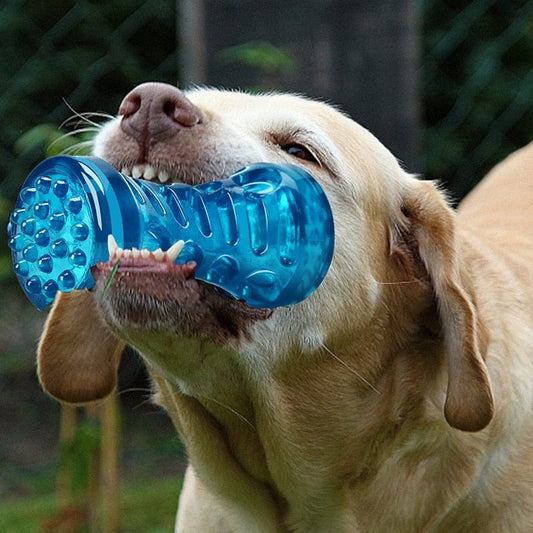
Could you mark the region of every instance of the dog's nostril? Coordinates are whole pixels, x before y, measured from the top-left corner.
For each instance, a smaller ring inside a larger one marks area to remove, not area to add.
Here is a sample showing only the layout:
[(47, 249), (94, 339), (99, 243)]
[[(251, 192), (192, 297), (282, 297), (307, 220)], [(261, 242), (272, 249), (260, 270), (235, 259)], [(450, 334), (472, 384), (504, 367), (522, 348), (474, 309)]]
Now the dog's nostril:
[(173, 102), (168, 107), (171, 116), (175, 122), (185, 127), (191, 127), (201, 122), (201, 113), (185, 96), (180, 93), (180, 98)]
[(163, 111), (168, 117), (173, 118), (174, 118), (175, 108), (176, 108), (175, 103), (176, 102), (166, 101), (163, 105)]
[(141, 99), (138, 95), (130, 94), (123, 100), (119, 108), (119, 114), (125, 117), (129, 117), (135, 113), (140, 109), (141, 105)]
[(200, 116), (198, 111), (185, 97), (178, 99), (172, 99), (164, 102), (162, 108), (162, 112), (170, 119), (182, 126), (187, 127), (191, 127), (200, 122)]

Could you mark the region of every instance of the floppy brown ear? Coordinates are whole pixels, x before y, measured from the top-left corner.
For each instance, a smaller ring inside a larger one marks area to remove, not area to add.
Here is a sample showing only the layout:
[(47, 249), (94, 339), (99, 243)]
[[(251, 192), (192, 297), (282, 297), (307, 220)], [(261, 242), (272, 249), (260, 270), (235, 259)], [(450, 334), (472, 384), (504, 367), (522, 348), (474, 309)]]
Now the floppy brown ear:
[(57, 294), (53, 307), (48, 316), (38, 348), (38, 376), (44, 390), (59, 401), (74, 404), (85, 404), (103, 399), (116, 390), (118, 367), (124, 344), (116, 338), (98, 315), (93, 296), (87, 290)]
[(464, 288), (460, 273), (456, 231), (455, 214), (447, 204), (443, 196), (431, 182), (419, 181), (412, 189), (405, 198), (404, 208), (410, 224), (410, 230), (417, 244), (420, 257), (431, 280), (438, 307), (440, 320), (444, 337), (448, 371), (448, 383), (445, 407), (445, 418), (451, 426), (464, 431), (480, 431), (492, 420), (494, 406), (492, 392), (488, 373), (481, 350), (485, 348), (478, 322), (477, 312), (470, 296)]

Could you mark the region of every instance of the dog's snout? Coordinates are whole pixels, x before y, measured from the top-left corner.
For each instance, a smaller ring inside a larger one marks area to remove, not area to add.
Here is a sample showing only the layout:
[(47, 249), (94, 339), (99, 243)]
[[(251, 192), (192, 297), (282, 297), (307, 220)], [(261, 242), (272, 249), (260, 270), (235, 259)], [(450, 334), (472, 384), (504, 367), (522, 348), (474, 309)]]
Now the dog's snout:
[(202, 118), (200, 110), (190, 102), (180, 90), (170, 85), (161, 83), (145, 83), (136, 87), (125, 97), (120, 106), (119, 113), (122, 117), (121, 126), (125, 132), (139, 141), (157, 141), (173, 135), (181, 128), (190, 128), (201, 122)]

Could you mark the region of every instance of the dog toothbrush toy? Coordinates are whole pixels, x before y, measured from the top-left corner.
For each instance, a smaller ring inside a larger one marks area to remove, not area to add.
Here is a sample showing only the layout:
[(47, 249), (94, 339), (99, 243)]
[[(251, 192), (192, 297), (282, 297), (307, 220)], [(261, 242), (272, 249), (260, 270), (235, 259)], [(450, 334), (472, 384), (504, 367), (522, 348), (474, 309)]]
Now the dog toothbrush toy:
[(93, 157), (55, 156), (39, 164), (26, 179), (10, 218), (8, 232), (14, 270), (25, 293), (36, 308), (43, 309), (52, 302), (57, 291), (90, 288), (95, 283), (90, 269), (98, 262), (109, 260), (108, 236), (112, 235), (120, 248), (167, 250), (179, 240), (185, 241), (176, 263), (197, 262), (196, 278), (217, 286), (254, 307), (272, 308), (297, 303), (309, 296), (322, 281), (331, 263), (334, 245), (334, 228), (331, 210), (325, 194), (318, 184), (307, 172), (296, 166), (259, 163), (246, 167), (226, 179), (193, 186), (177, 183), (162, 185), (125, 176), (104, 161)]

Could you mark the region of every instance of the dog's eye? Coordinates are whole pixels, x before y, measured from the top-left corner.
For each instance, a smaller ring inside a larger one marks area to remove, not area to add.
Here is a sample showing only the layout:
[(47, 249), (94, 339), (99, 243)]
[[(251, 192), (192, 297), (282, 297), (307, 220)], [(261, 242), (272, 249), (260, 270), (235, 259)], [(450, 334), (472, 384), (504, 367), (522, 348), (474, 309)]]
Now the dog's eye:
[(292, 144), (287, 144), (280, 146), (285, 152), (294, 157), (307, 161), (316, 163), (318, 162), (315, 156), (311, 152), (311, 151), (304, 146), (296, 143), (290, 143)]

